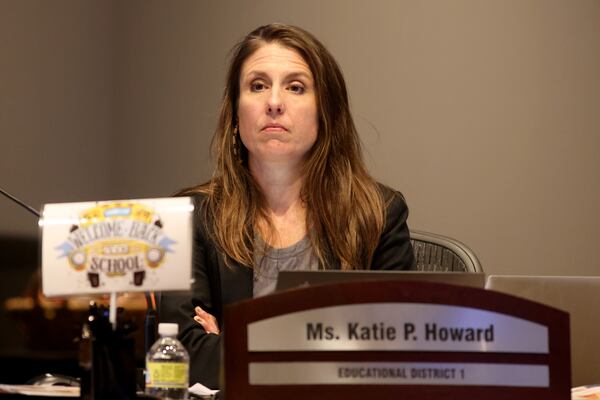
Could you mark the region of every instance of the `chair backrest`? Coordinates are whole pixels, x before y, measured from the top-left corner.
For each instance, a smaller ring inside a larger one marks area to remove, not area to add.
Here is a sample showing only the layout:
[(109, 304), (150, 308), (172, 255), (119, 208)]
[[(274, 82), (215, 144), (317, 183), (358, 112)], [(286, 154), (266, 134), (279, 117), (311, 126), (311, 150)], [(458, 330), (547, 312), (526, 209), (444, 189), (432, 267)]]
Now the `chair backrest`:
[(417, 270), (426, 271), (442, 271), (465, 272), (484, 272), (478, 259), (468, 246), (454, 239), (440, 235), (416, 230), (410, 232), (417, 266)]

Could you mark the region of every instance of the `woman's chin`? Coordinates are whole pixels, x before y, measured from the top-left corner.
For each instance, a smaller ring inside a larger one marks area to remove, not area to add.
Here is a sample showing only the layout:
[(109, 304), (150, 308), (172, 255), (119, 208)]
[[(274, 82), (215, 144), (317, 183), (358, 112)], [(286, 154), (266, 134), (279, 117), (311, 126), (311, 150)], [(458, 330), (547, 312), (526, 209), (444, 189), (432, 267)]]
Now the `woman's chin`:
[(272, 150), (260, 152), (259, 154), (249, 156), (252, 164), (252, 162), (263, 164), (284, 164), (291, 165), (298, 164), (304, 159), (305, 153), (286, 150), (284, 149), (270, 149)]

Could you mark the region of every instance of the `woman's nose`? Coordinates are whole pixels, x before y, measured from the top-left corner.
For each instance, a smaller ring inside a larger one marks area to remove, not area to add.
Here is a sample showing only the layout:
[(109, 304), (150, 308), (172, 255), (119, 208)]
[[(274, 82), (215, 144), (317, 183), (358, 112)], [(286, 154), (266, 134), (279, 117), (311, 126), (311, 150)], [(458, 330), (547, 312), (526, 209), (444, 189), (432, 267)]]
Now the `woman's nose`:
[(267, 106), (267, 110), (268, 114), (273, 116), (275, 115), (282, 114), (285, 110), (284, 102), (281, 95), (278, 90), (274, 89), (268, 99)]

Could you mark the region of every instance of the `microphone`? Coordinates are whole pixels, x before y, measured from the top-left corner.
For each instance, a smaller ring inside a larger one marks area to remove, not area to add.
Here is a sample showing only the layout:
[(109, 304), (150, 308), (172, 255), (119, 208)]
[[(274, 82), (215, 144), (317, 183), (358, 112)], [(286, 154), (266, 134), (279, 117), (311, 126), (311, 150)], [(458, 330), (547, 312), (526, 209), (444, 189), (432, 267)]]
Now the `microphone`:
[(39, 218), (41, 217), (40, 213), (37, 210), (23, 202), (17, 198), (0, 188), (0, 193), (1, 193), (5, 196), (25, 209)]

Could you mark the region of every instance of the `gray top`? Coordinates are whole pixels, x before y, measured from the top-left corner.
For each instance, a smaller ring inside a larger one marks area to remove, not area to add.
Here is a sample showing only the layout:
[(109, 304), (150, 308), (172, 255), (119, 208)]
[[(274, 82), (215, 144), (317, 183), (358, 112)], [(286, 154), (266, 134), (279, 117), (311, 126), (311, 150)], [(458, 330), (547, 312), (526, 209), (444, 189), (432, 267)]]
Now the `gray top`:
[(260, 237), (256, 236), (254, 243), (255, 248), (254, 259), (254, 270), (253, 293), (254, 298), (269, 294), (275, 290), (278, 274), (282, 270), (318, 270), (319, 265), (318, 260), (313, 250), (308, 236), (306, 236), (298, 242), (290, 246), (283, 248), (274, 248), (266, 244)]

